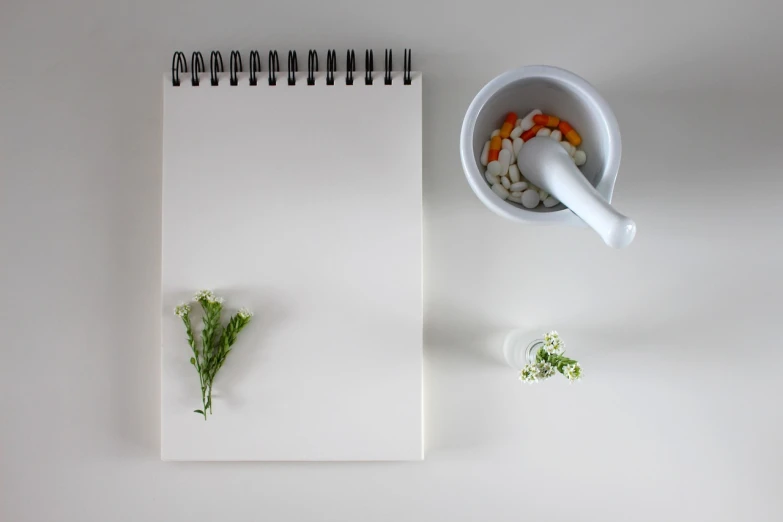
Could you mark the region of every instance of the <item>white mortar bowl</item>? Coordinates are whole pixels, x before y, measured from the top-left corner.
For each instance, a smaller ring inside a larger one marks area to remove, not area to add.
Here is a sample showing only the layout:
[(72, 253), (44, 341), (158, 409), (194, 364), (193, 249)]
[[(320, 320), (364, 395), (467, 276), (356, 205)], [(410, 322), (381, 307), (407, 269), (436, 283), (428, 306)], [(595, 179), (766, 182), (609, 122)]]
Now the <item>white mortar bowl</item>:
[(586, 226), (581, 219), (561, 204), (548, 209), (541, 204), (536, 209), (526, 209), (520, 204), (503, 200), (492, 191), (484, 176), (485, 169), (480, 162), (480, 156), (484, 145), (494, 130), (500, 128), (508, 113), (512, 111), (522, 118), (533, 109), (539, 109), (569, 122), (582, 138), (581, 148), (587, 153), (587, 162), (580, 169), (586, 178), (607, 202), (611, 200), (621, 158), (621, 141), (618, 123), (608, 104), (586, 80), (566, 70), (549, 66), (527, 66), (502, 74), (487, 84), (476, 96), (469, 107), (463, 121), (460, 143), (461, 160), (468, 183), (484, 205), (497, 214), (508, 219), (526, 223)]

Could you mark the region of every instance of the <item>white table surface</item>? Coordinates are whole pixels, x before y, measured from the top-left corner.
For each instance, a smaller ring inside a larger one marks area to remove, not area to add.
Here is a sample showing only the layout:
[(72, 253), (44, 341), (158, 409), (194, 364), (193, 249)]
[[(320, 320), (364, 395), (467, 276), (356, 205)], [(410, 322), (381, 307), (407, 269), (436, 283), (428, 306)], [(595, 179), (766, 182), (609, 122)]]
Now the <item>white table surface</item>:
[[(777, 26), (783, 6), (763, 1), (547, 2), (297, 2), (266, 5), (255, 2), (31, 2), (11, 0), (0, 5), (0, 322), (4, 336), (0, 380), (0, 521), (272, 520), (399, 520), (776, 521), (783, 518), (779, 440), (783, 434), (780, 333), (782, 189), (780, 139), (783, 35)], [(425, 351), (425, 462), (396, 464), (166, 463), (159, 461), (161, 73), (169, 67), (172, 50), (250, 50), (367, 47), (413, 47), (415, 68), (424, 71)], [(623, 133), (624, 155), (615, 196), (616, 206), (638, 222), (638, 239), (625, 251), (612, 251), (588, 230), (523, 227), (500, 219), (481, 206), (463, 179), (458, 156), (458, 135), (463, 112), (481, 85), (506, 69), (528, 63), (548, 63), (574, 70), (596, 84), (615, 109)], [(585, 370), (585, 382), (574, 388), (559, 382), (524, 388), (499, 358), (504, 332), (519, 327), (559, 329)]]

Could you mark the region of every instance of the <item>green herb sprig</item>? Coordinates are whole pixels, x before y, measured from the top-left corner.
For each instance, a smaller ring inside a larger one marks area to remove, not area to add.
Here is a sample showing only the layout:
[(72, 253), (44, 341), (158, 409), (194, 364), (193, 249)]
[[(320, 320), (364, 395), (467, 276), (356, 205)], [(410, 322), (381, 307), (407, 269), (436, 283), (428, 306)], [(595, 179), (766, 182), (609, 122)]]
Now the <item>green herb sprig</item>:
[(223, 365), (242, 329), (249, 324), (253, 314), (249, 310), (242, 308), (230, 318), (226, 326), (221, 325), (221, 316), (223, 309), (223, 298), (215, 296), (211, 290), (201, 290), (194, 295), (194, 301), (200, 304), (203, 311), (203, 325), (199, 344), (194, 337), (191, 319), (191, 305), (183, 303), (174, 308), (175, 314), (181, 318), (185, 327), (187, 340), (192, 352), (190, 362), (198, 372), (202, 399), (202, 408), (193, 411), (203, 416), (207, 421), (207, 415), (212, 413), (212, 393), (214, 380), (218, 372)]

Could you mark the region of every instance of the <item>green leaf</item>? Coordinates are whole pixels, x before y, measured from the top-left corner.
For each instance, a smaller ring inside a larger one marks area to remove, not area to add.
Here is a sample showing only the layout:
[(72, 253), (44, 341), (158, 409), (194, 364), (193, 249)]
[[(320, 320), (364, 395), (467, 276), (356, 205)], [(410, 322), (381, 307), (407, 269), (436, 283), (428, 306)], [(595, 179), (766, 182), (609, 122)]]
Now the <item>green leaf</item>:
[(204, 415), (204, 411), (200, 410), (196, 409), (198, 410), (194, 410), (194, 412), (200, 414), (200, 415)]
[(196, 362), (195, 358), (191, 357), (190, 359), (190, 363), (195, 366)]

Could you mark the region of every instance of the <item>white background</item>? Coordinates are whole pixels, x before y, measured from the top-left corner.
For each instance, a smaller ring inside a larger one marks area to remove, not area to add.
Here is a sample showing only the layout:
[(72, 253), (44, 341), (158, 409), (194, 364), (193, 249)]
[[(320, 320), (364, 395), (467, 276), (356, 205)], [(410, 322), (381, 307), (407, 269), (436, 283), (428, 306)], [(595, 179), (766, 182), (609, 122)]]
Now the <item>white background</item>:
[[(0, 517), (3, 521), (274, 520), (405, 520), (771, 521), (783, 518), (781, 371), (781, 161), (783, 6), (773, 1), (700, 1), (418, 2), (256, 2), (50, 1), (5, 0), (0, 8), (0, 328)], [(159, 333), (162, 73), (170, 67), (171, 51), (251, 49), (337, 49), (412, 46), (415, 68), (424, 71), (425, 434), (427, 458), (420, 464), (163, 463), (159, 459)], [(624, 155), (615, 195), (616, 206), (638, 222), (638, 237), (628, 250), (612, 251), (588, 230), (526, 227), (502, 220), (481, 206), (464, 181), (457, 153), (461, 118), (474, 94), (497, 73), (528, 63), (548, 63), (574, 70), (595, 84), (614, 108), (623, 133)], [(557, 381), (533, 388), (521, 386), (498, 356), (503, 333), (515, 326), (561, 330), (571, 354), (583, 362), (587, 379), (576, 388)]]

